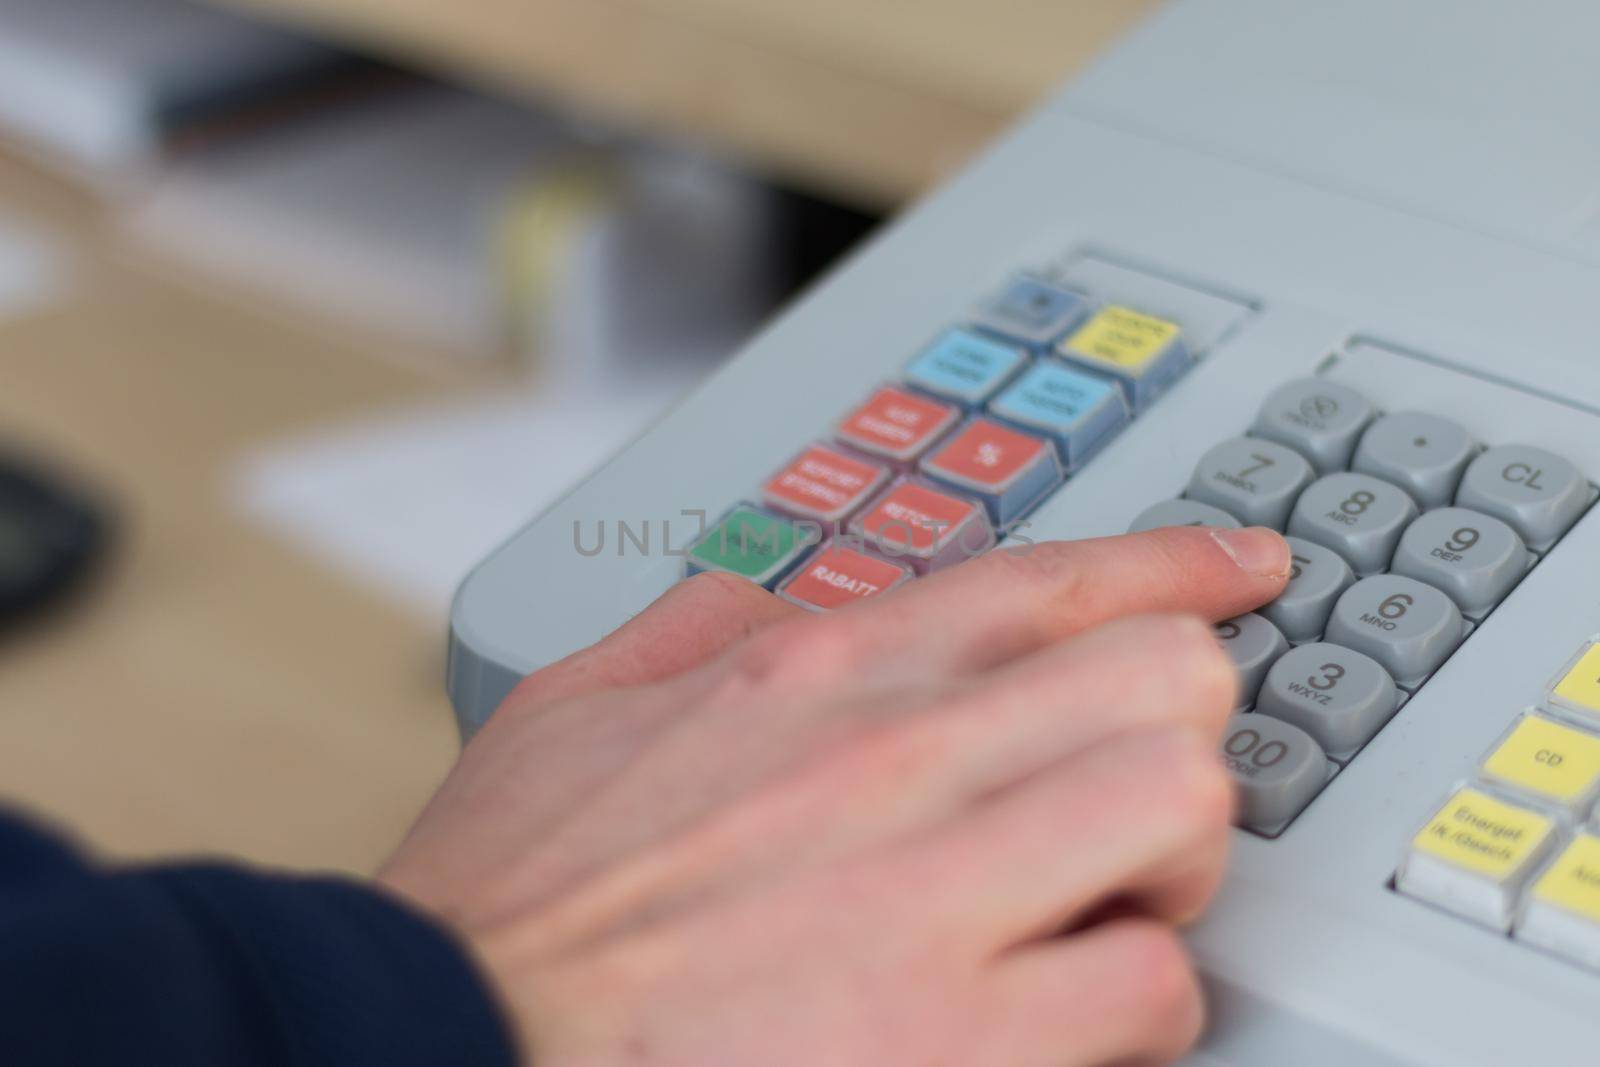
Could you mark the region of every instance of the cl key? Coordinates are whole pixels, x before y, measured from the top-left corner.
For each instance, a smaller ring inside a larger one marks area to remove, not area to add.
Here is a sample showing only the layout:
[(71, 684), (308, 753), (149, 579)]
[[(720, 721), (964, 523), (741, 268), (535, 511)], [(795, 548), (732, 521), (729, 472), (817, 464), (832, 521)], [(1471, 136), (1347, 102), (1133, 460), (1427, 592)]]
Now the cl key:
[(1477, 457), (1468, 468), (1456, 498), (1456, 505), (1479, 511), (1505, 521), (1535, 551), (1544, 551), (1572, 525), (1588, 506), (1591, 490), (1579, 470), (1566, 459), (1544, 450), (1524, 445), (1509, 445), (1492, 448)]

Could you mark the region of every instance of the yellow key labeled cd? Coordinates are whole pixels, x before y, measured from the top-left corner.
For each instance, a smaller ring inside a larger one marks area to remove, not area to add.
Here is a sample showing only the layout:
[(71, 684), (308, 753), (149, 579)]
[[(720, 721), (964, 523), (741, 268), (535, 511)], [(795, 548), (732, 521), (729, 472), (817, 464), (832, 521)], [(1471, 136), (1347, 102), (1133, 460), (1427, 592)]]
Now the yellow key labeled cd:
[(1474, 872), (1498, 881), (1509, 878), (1538, 853), (1554, 830), (1552, 820), (1534, 811), (1510, 804), (1477, 789), (1468, 787), (1458, 790), (1440, 809), (1412, 841), (1415, 850), (1437, 857), (1457, 868)]
[(1559, 705), (1600, 718), (1600, 642), (1590, 645), (1552, 690), (1553, 701)]
[(1174, 323), (1121, 306), (1107, 306), (1061, 344), (1062, 353), (1082, 361), (1103, 364), (1123, 374), (1139, 376), (1166, 352), (1178, 338), (1180, 328)]
[(1592, 798), (1600, 784), (1600, 736), (1595, 736), (1537, 715), (1529, 715), (1522, 718), (1484, 762), (1483, 771), (1486, 777), (1538, 798), (1575, 808)]
[(1600, 924), (1600, 839), (1586, 833), (1576, 837), (1538, 879), (1533, 886), (1532, 895), (1536, 901), (1555, 905)]

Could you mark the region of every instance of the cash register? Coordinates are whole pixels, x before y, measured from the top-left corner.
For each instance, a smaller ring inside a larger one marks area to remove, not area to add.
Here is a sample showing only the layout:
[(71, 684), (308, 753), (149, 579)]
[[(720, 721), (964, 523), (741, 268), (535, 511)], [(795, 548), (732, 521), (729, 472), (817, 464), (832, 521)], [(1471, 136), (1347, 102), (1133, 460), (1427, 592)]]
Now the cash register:
[(1240, 787), (1239, 823), (1227, 881), (1210, 913), (1187, 934), (1208, 989), (1214, 1023), (1192, 1062), (1276, 1067), (1594, 1065), (1600, 1057), (1600, 525), (1592, 511), (1600, 463), (1600, 5), (1572, 0), (1493, 4), (1440, 0), (1177, 0), (788, 309), (712, 379), (584, 483), (493, 553), (463, 583), (453, 609), (448, 685), (464, 734), (474, 732), (521, 676), (599, 638), (690, 572), (728, 570), (818, 612), (886, 592), (1005, 540), (1088, 537), (1174, 524), (1273, 526), (1291, 539), (1294, 574), (1278, 601), (1217, 627), (1240, 672), (1242, 699), (1217, 753)]

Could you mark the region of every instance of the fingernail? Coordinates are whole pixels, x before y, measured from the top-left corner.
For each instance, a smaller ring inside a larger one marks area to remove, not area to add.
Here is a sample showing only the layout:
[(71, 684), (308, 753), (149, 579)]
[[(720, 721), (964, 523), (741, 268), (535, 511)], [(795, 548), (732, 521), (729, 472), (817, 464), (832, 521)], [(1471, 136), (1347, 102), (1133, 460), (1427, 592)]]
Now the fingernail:
[(1241, 569), (1254, 576), (1264, 578), (1282, 578), (1288, 575), (1290, 567), (1290, 550), (1284, 538), (1273, 530), (1261, 526), (1242, 529), (1212, 529), (1211, 536), (1221, 548)]

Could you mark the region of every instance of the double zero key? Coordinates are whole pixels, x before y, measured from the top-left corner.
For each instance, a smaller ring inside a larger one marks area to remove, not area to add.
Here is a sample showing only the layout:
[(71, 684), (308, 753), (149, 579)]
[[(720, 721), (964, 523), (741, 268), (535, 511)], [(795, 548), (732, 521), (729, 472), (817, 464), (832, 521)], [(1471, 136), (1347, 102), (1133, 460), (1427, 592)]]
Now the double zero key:
[(1327, 783), (1331, 768), (1316, 740), (1297, 727), (1265, 715), (1251, 713), (1232, 716), (1225, 731), (1220, 756), (1236, 787), (1238, 798), (1237, 821), (1243, 826), (1271, 836), (1296, 817)]

